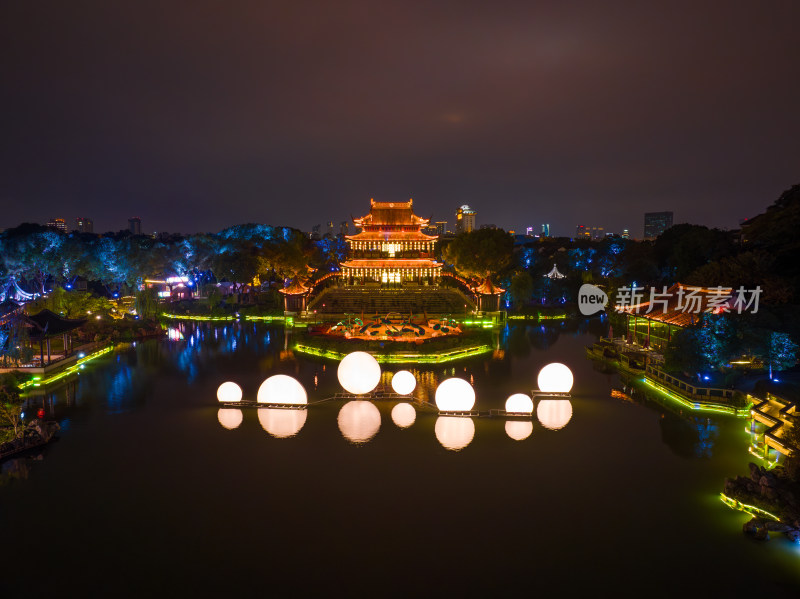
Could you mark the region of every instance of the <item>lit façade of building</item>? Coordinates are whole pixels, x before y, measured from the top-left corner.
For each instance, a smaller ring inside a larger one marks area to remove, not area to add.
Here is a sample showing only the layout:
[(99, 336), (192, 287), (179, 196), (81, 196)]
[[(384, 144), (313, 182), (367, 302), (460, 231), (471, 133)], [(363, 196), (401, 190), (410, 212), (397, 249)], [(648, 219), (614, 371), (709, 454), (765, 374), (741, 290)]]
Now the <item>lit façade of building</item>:
[(372, 198), (370, 212), (365, 216), (353, 219), (355, 227), (362, 229), (359, 233), (346, 236), (348, 247), (348, 259), (341, 264), (342, 276), (348, 284), (363, 284), (369, 282), (377, 282), (385, 284), (412, 282), (422, 284), (436, 284), (441, 276), (442, 264), (434, 259), (434, 249), (438, 236), (424, 234), (421, 229), (428, 226), (430, 219), (421, 218), (413, 213), (413, 199), (403, 202), (377, 202)]

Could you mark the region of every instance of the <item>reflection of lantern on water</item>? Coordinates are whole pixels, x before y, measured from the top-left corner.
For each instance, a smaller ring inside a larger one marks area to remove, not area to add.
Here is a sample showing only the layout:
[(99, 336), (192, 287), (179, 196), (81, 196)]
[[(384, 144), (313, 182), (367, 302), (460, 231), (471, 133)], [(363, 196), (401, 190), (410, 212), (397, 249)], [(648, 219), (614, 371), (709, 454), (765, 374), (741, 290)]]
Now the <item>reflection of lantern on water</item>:
[(530, 436), (533, 430), (533, 425), (531, 421), (527, 420), (507, 420), (505, 423), (505, 432), (512, 440), (520, 441), (525, 439)]
[(391, 385), (395, 392), (401, 395), (408, 395), (412, 393), (416, 387), (417, 382), (415, 376), (410, 372), (406, 370), (402, 370), (397, 372), (392, 376)]
[(571, 370), (565, 365), (561, 363), (551, 363), (542, 368), (537, 377), (538, 386), (541, 391), (551, 393), (569, 393), (573, 385), (574, 380)]
[(242, 391), (239, 385), (233, 382), (224, 382), (219, 387), (217, 391), (217, 397), (219, 402), (239, 402), (242, 398)]
[(543, 399), (538, 402), (537, 409), (537, 418), (544, 427), (553, 430), (557, 430), (563, 428), (570, 421), (573, 412), (571, 402), (566, 399)]
[(378, 432), (381, 422), (381, 418), (380, 413), (377, 407), (369, 401), (361, 400), (355, 400), (349, 402), (342, 407), (338, 415), (337, 422), (342, 435), (353, 443), (364, 443), (370, 440)]
[(301, 430), (305, 423), (307, 418), (307, 410), (301, 409), (261, 408), (258, 411), (258, 418), (261, 425), (264, 430), (274, 437), (279, 438), (286, 438), (294, 436)]
[(468, 445), (473, 439), (475, 432), (475, 425), (471, 418), (466, 417), (448, 416), (439, 416), (435, 424), (435, 434), (437, 439), (443, 447), (449, 450), (457, 451), (462, 449)]
[(184, 339), (182, 332), (177, 328), (169, 327), (167, 331), (167, 336), (170, 341), (178, 341)]
[(258, 403), (281, 404), (307, 404), (307, 394), (301, 383), (292, 377), (285, 375), (275, 375), (266, 379), (261, 385), (258, 391), (257, 398)]
[(229, 430), (232, 430), (238, 427), (243, 421), (243, 415), (241, 410), (237, 408), (221, 408), (218, 412), (218, 419), (220, 424), (225, 428)]
[(531, 414), (533, 411), (533, 402), (529, 396), (524, 394), (519, 393), (511, 395), (506, 401), (505, 406), (505, 412)]
[(416, 412), (412, 405), (408, 403), (399, 403), (391, 410), (391, 417), (395, 425), (401, 428), (407, 428), (414, 424), (416, 416)]
[(380, 381), (381, 371), (380, 366), (375, 358), (371, 355), (365, 352), (358, 351), (347, 355), (343, 358), (338, 367), (337, 375), (340, 383), (345, 390), (353, 394), (358, 395), (368, 393), (374, 389)]
[(437, 408), (441, 411), (470, 411), (474, 405), (475, 401), (475, 393), (473, 388), (466, 380), (459, 378), (451, 378), (442, 382), (438, 387), (435, 394), (435, 401)]

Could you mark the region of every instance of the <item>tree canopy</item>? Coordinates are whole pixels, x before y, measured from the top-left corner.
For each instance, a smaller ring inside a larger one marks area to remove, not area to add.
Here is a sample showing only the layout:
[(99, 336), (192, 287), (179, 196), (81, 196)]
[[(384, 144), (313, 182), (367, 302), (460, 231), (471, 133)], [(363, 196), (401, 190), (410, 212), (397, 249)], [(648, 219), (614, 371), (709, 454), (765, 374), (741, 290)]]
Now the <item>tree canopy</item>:
[(458, 274), (467, 277), (478, 279), (484, 279), (501, 272), (511, 264), (513, 248), (513, 237), (501, 229), (481, 229), (457, 235), (443, 250), (443, 258), (446, 263), (452, 264)]

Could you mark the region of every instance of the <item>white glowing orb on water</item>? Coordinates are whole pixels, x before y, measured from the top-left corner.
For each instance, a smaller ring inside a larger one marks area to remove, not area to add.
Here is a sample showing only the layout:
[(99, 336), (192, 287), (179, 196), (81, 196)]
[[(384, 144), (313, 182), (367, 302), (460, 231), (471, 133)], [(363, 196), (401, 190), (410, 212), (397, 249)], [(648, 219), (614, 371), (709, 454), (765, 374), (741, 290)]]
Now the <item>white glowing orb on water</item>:
[(538, 402), (537, 409), (537, 418), (544, 427), (553, 430), (557, 430), (563, 428), (570, 421), (573, 412), (571, 402), (566, 399), (543, 399)]
[(510, 438), (517, 441), (521, 441), (527, 438), (532, 434), (533, 428), (533, 423), (528, 420), (508, 420), (505, 424), (505, 432)]
[(237, 402), (241, 401), (243, 393), (239, 385), (233, 382), (225, 382), (220, 385), (217, 391), (217, 395), (218, 401), (227, 403), (228, 402)]
[(338, 367), (337, 375), (340, 383), (345, 390), (353, 394), (358, 395), (369, 393), (377, 386), (380, 381), (381, 371), (380, 366), (375, 358), (371, 355), (365, 352), (358, 351), (349, 354), (343, 358)]
[(285, 375), (275, 375), (266, 379), (261, 385), (257, 394), (257, 403), (280, 404), (307, 404), (307, 394), (302, 384), (292, 377)]
[(345, 438), (354, 443), (366, 443), (376, 435), (381, 425), (381, 418), (379, 410), (373, 403), (363, 400), (355, 400), (349, 402), (342, 407), (338, 415), (337, 421), (340, 431)]
[(391, 386), (395, 392), (401, 395), (408, 395), (412, 393), (416, 387), (417, 382), (415, 376), (410, 372), (406, 370), (401, 370), (394, 374), (391, 381)]
[(305, 423), (307, 418), (307, 410), (301, 409), (261, 408), (258, 411), (258, 418), (261, 425), (264, 430), (275, 438), (286, 438), (294, 436), (301, 430)]
[(435, 424), (435, 434), (437, 439), (443, 447), (449, 450), (456, 451), (463, 449), (473, 440), (475, 432), (475, 425), (471, 418), (466, 417), (448, 416), (439, 416)]
[(395, 425), (401, 428), (407, 428), (414, 424), (416, 417), (416, 412), (413, 406), (408, 403), (399, 403), (391, 410), (391, 418)]
[(544, 392), (553, 393), (567, 393), (571, 390), (574, 381), (572, 372), (567, 366), (561, 363), (552, 363), (547, 365), (539, 372), (537, 381), (540, 390)]
[(238, 427), (243, 421), (243, 415), (241, 410), (237, 408), (221, 408), (218, 412), (218, 419), (220, 424), (225, 428), (229, 430), (232, 430)]
[(528, 395), (519, 393), (512, 395), (506, 400), (505, 407), (506, 412), (531, 414), (533, 411), (533, 401)]
[(451, 378), (442, 382), (438, 387), (435, 393), (435, 401), (437, 408), (441, 411), (467, 411), (471, 410), (475, 402), (475, 392), (473, 388), (466, 380), (459, 378)]

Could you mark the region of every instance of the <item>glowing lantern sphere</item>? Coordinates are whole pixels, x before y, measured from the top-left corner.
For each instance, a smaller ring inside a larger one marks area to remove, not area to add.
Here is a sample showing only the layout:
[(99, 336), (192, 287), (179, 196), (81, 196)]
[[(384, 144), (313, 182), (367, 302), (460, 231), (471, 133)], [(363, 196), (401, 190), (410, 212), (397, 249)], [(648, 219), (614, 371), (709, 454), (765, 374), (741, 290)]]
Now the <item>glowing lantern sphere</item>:
[(258, 410), (258, 419), (263, 429), (275, 438), (286, 438), (294, 436), (301, 430), (305, 423), (307, 418), (307, 410), (300, 409), (262, 408)]
[(239, 385), (233, 382), (225, 382), (220, 385), (217, 391), (217, 397), (219, 402), (240, 402), (243, 394)]
[(391, 381), (391, 386), (395, 392), (401, 395), (408, 395), (412, 393), (416, 387), (417, 382), (415, 376), (410, 372), (406, 370), (401, 370), (394, 374)]
[(408, 403), (399, 403), (391, 410), (391, 417), (395, 425), (401, 428), (407, 428), (414, 424), (416, 416), (416, 412), (412, 405)]
[(225, 428), (229, 430), (235, 429), (243, 422), (243, 415), (241, 410), (236, 408), (221, 408), (218, 412), (218, 419), (220, 424)]
[(533, 423), (528, 420), (508, 420), (505, 424), (505, 433), (512, 439), (518, 441), (522, 441), (531, 435), (533, 430)]
[(533, 411), (533, 402), (529, 396), (520, 393), (512, 395), (506, 400), (505, 407), (506, 412), (531, 414)]
[(349, 402), (342, 407), (337, 418), (338, 427), (345, 438), (356, 444), (368, 442), (378, 432), (381, 422), (380, 410), (372, 403), (364, 400), (355, 400)]
[(563, 428), (570, 421), (573, 412), (571, 402), (566, 399), (543, 399), (538, 402), (537, 409), (537, 418), (544, 427), (553, 430), (557, 430)]
[(451, 378), (442, 382), (438, 387), (435, 393), (435, 403), (440, 411), (467, 411), (471, 410), (475, 402), (475, 393), (473, 388), (466, 380), (459, 378)]
[(261, 385), (257, 394), (257, 403), (280, 404), (308, 404), (306, 392), (302, 384), (292, 377), (285, 375), (273, 375), (265, 380)]
[(445, 416), (439, 416), (435, 424), (435, 434), (437, 439), (443, 447), (449, 450), (458, 451), (464, 448), (473, 440), (475, 432), (475, 425), (471, 418), (467, 417)]
[(572, 372), (567, 366), (561, 363), (552, 363), (547, 365), (539, 372), (537, 381), (540, 390), (544, 392), (553, 393), (567, 393), (571, 390), (574, 381)]
[(349, 354), (343, 358), (339, 365), (337, 373), (338, 379), (343, 388), (352, 394), (359, 395), (368, 393), (374, 389), (380, 381), (381, 369), (376, 359), (371, 355), (365, 352), (358, 351)]

